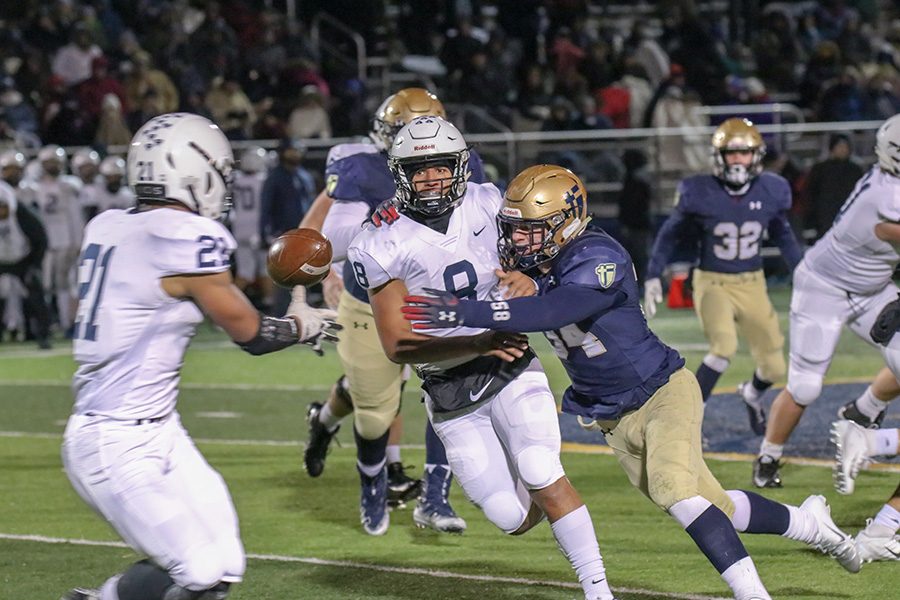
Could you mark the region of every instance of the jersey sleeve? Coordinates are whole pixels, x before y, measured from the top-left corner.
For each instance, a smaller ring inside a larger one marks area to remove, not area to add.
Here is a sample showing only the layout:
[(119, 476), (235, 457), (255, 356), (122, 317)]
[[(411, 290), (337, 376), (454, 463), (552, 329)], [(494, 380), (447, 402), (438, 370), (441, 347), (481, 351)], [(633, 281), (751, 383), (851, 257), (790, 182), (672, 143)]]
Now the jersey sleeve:
[(631, 268), (630, 262), (627, 256), (623, 251), (611, 246), (598, 244), (591, 244), (578, 249), (570, 255), (564, 258), (564, 263), (560, 265), (559, 271), (560, 285), (576, 285), (597, 290), (605, 290), (618, 288)]
[(900, 222), (900, 186), (893, 185), (884, 186), (879, 189), (878, 202), (878, 215), (884, 221), (896, 223)]
[(352, 268), (354, 277), (361, 288), (367, 290), (377, 288), (393, 279), (399, 278), (398, 273), (392, 272), (395, 261), (388, 245), (380, 238), (382, 232), (370, 226), (355, 237), (347, 251), (347, 260), (349, 264), (343, 268)]
[(342, 261), (346, 258), (348, 249), (353, 239), (361, 230), (361, 225), (368, 215), (368, 206), (359, 202), (338, 202), (331, 207), (326, 216), (322, 228), (322, 233), (331, 241), (332, 249), (332, 262)]
[(231, 266), (231, 257), (236, 247), (236, 243), (230, 232), (218, 222), (200, 217), (195, 217), (180, 223), (168, 230), (153, 232), (151, 239), (151, 247), (147, 248), (156, 268), (161, 272), (161, 276), (185, 274), (210, 274), (228, 271)]
[(674, 210), (663, 224), (658, 233), (654, 242), (647, 270), (647, 279), (659, 278), (669, 261), (682, 234), (687, 230), (692, 219), (693, 194), (691, 192), (689, 183), (686, 179), (680, 183), (676, 194)]
[(326, 193), (336, 201), (365, 201), (359, 181), (360, 174), (359, 161), (355, 160), (353, 155), (335, 161), (327, 166), (325, 175), (326, 185)]

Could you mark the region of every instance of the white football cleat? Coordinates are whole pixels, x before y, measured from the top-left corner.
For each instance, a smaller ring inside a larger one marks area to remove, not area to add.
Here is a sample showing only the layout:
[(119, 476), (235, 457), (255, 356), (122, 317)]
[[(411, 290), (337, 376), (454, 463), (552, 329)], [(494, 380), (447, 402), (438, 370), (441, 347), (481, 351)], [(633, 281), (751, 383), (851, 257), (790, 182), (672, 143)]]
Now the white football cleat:
[(866, 562), (889, 560), (900, 561), (900, 536), (896, 535), (890, 528), (868, 519), (866, 528), (860, 531), (855, 538), (856, 547), (861, 561)]
[(870, 462), (868, 454), (868, 444), (864, 428), (848, 419), (832, 422), (830, 433), (830, 440), (836, 445), (835, 462), (833, 470), (833, 480), (835, 488), (840, 494), (848, 495), (853, 493), (855, 486), (855, 480), (861, 470), (865, 468)]
[(833, 557), (849, 572), (855, 573), (860, 570), (860, 559), (855, 542), (852, 537), (842, 531), (832, 520), (829, 507), (823, 495), (811, 495), (798, 507), (815, 517), (818, 527), (818, 538), (814, 546), (820, 551)]
[(61, 597), (60, 600), (100, 600), (100, 591), (96, 589), (78, 588), (74, 588)]

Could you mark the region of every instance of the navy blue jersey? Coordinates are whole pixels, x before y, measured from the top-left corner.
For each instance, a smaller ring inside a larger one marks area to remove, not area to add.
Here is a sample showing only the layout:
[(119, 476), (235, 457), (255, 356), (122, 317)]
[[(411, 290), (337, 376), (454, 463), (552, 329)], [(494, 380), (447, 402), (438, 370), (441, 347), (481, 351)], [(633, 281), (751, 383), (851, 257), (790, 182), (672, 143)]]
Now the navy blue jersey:
[[(383, 202), (394, 197), (396, 189), (394, 180), (388, 165), (386, 152), (372, 152), (367, 149), (343, 157), (328, 163), (326, 167), (326, 189), (329, 196), (336, 202), (364, 202), (369, 208), (369, 214)], [(351, 269), (345, 269), (343, 276), (345, 288), (348, 292), (360, 301), (369, 302), (367, 292), (358, 285)], [(483, 184), (487, 181), (480, 156), (472, 149), (469, 160), (470, 181)]]
[(459, 308), (465, 326), (508, 331), (544, 331), (562, 362), (571, 380), (571, 386), (564, 394), (562, 407), (565, 412), (593, 419), (612, 420), (640, 407), (668, 380), (671, 374), (684, 366), (684, 359), (673, 349), (666, 345), (649, 329), (639, 302), (640, 296), (631, 258), (622, 246), (605, 232), (585, 232), (564, 248), (554, 261), (550, 272), (538, 279), (539, 292), (536, 297), (516, 298), (503, 303), (461, 301)]
[(686, 178), (679, 185), (675, 209), (660, 230), (655, 241), (647, 274), (648, 278), (660, 277), (678, 240), (694, 240), (699, 245), (700, 257), (699, 268), (705, 271), (725, 273), (741, 273), (762, 269), (761, 246), (764, 232), (768, 231), (769, 238), (780, 248), (784, 258), (791, 270), (800, 262), (802, 251), (787, 220), (787, 213), (791, 206), (791, 191), (788, 182), (779, 175), (765, 172), (754, 179), (748, 191), (742, 195), (730, 195), (717, 178), (711, 175), (699, 175)]

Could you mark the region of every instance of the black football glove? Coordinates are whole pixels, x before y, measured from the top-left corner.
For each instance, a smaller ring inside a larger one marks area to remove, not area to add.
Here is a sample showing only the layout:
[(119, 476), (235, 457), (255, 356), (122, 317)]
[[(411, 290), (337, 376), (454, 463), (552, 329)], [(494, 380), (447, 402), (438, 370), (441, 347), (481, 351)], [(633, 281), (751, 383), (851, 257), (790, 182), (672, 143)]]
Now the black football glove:
[(431, 288), (423, 288), (428, 296), (418, 295), (405, 296), (406, 305), (401, 309), (406, 319), (412, 322), (412, 329), (425, 329), (452, 328), (464, 325), (464, 319), (460, 309), (460, 300), (450, 292)]
[(898, 299), (886, 304), (877, 317), (870, 331), (870, 336), (873, 341), (884, 346), (888, 345), (894, 335), (900, 327), (900, 294), (898, 294)]

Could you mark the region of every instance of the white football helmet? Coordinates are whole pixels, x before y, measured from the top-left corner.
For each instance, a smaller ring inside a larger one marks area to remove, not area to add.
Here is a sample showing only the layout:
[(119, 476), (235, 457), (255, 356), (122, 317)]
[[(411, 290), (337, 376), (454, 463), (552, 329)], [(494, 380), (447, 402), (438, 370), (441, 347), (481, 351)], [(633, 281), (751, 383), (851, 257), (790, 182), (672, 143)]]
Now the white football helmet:
[(216, 124), (198, 115), (187, 113), (169, 113), (152, 118), (133, 137), (127, 159), (128, 182), (135, 192), (138, 202), (178, 202), (204, 217), (215, 219), (224, 218), (231, 206), (231, 183), (234, 160), (230, 143)]
[(900, 177), (900, 113), (886, 120), (879, 128), (876, 135), (875, 151), (881, 170), (892, 175)]
[[(454, 125), (438, 116), (424, 116), (416, 118), (402, 128), (397, 134), (389, 154), (389, 165), (397, 187), (397, 198), (400, 204), (409, 210), (429, 216), (437, 216), (445, 213), (459, 203), (465, 193), (469, 171), (468, 167), (469, 153), (468, 147), (462, 135)], [(415, 172), (430, 165), (447, 166), (451, 172), (449, 180), (443, 182), (441, 194), (421, 194), (416, 191), (412, 179)]]
[(12, 166), (16, 166), (22, 169), (24, 169), (27, 163), (25, 155), (21, 152), (17, 150), (8, 150), (0, 153), (0, 168), (4, 168)]
[(242, 153), (239, 166), (241, 171), (248, 173), (256, 173), (266, 171), (267, 167), (267, 154), (266, 150), (259, 146), (250, 146)]
[(100, 163), (99, 170), (100, 174), (107, 177), (117, 176), (121, 177), (125, 175), (126, 164), (124, 159), (118, 156), (112, 155), (107, 157)]
[(59, 162), (61, 168), (64, 168), (67, 162), (67, 156), (65, 150), (56, 144), (51, 144), (41, 148), (36, 156), (39, 163), (55, 160)]
[(82, 166), (89, 164), (99, 167), (101, 160), (98, 152), (90, 148), (84, 148), (79, 150), (73, 155), (71, 163), (73, 172), (77, 174)]

